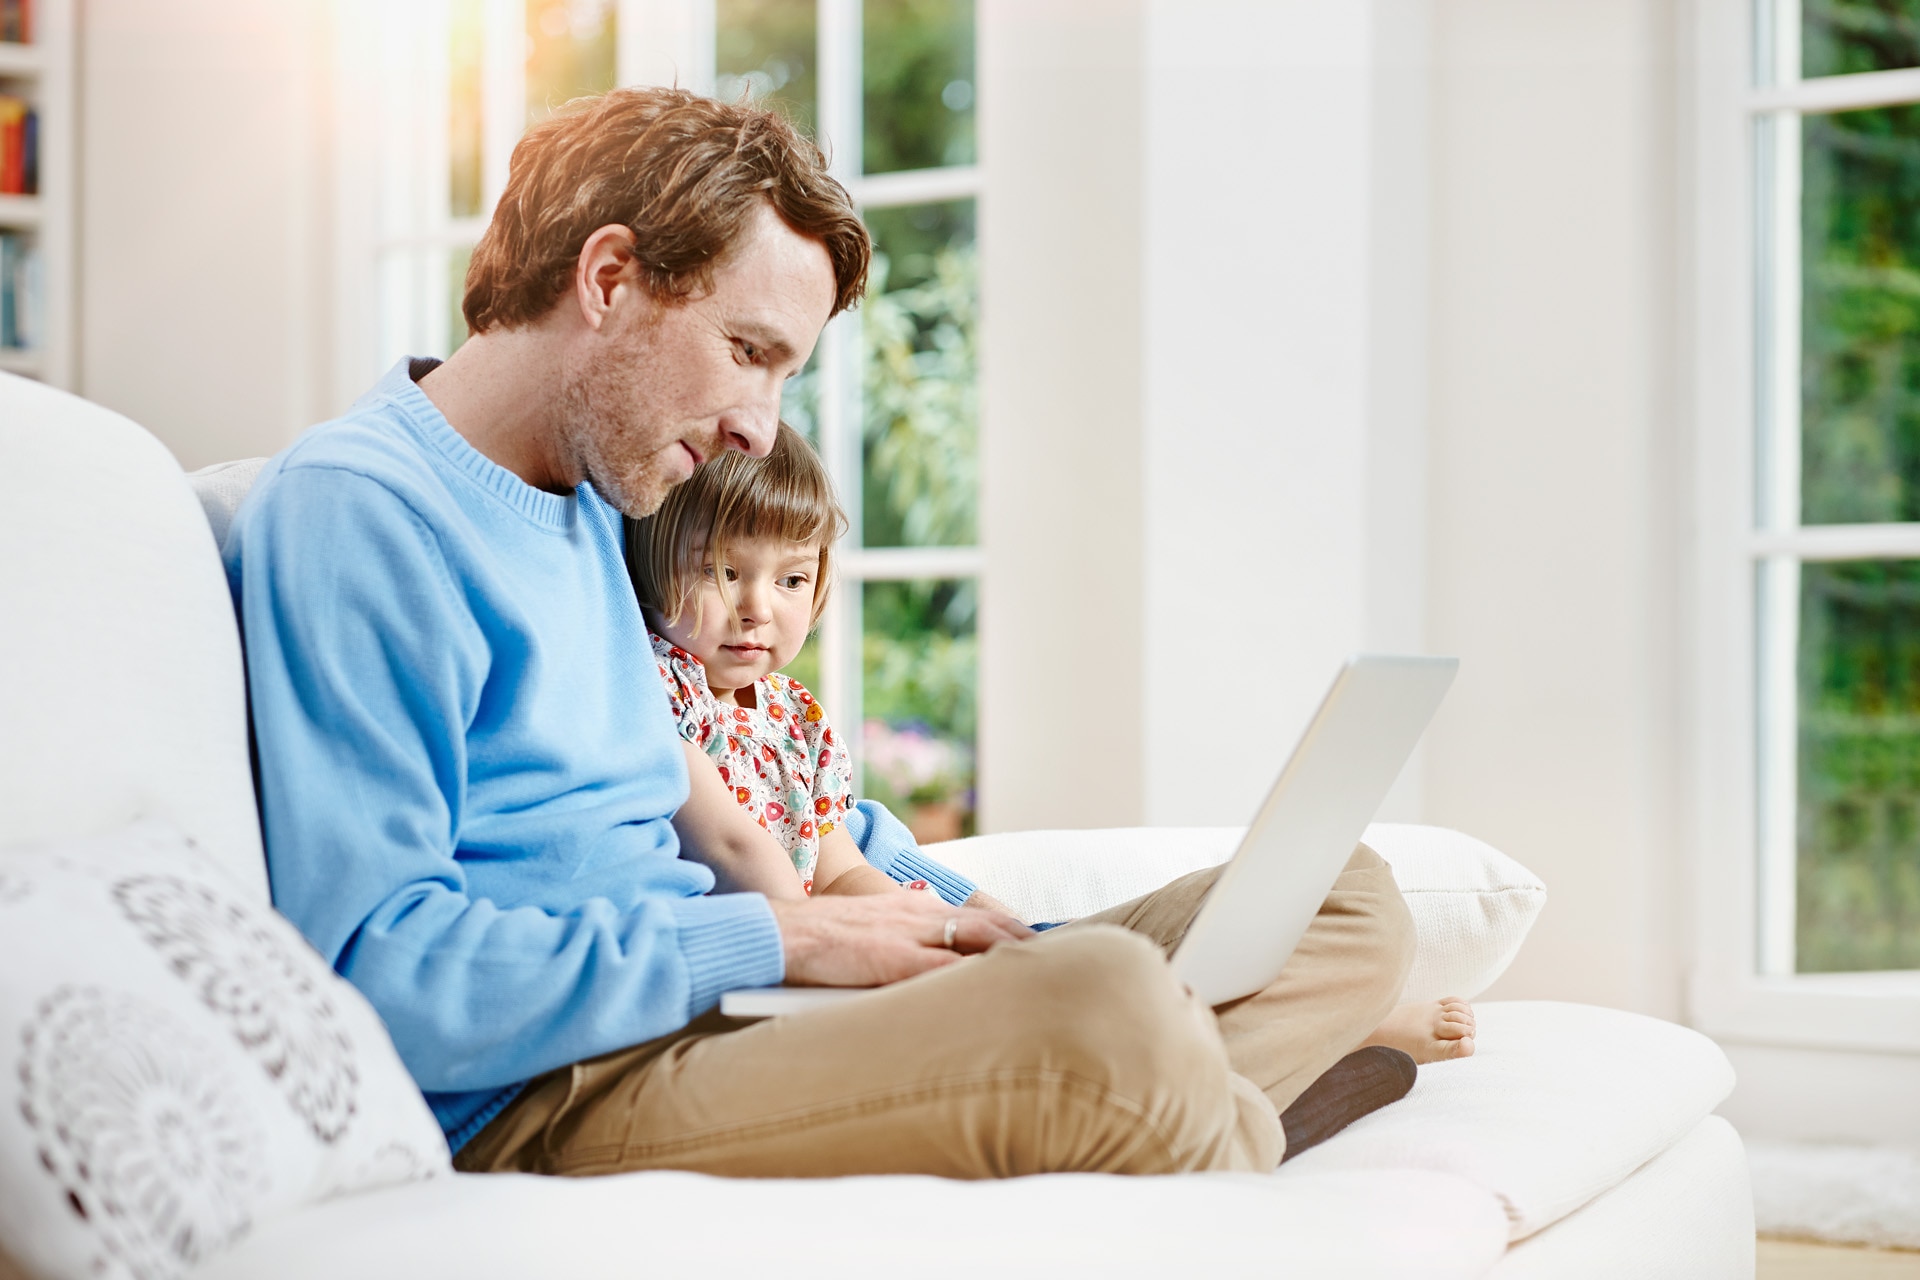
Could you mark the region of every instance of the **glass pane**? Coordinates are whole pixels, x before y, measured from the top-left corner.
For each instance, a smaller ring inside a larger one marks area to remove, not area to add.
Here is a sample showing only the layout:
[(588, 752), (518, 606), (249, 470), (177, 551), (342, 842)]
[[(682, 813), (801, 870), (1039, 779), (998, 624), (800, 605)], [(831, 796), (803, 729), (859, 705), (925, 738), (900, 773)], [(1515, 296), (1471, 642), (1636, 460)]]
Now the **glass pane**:
[(972, 0), (867, 0), (863, 7), (863, 168), (867, 174), (975, 163), (974, 14)]
[(615, 0), (528, 0), (526, 7), (526, 80), (528, 124), (545, 117), (553, 108), (575, 98), (606, 92), (616, 85), (616, 55)]
[(819, 353), (817, 348), (801, 371), (787, 381), (782, 390), (781, 416), (785, 422), (806, 437), (817, 449), (820, 443), (818, 427), (819, 375)]
[(976, 540), (977, 452), (977, 287), (973, 200), (867, 211), (876, 249), (868, 296), (859, 313), (865, 356), (861, 533), (864, 546), (966, 546)]
[(462, 308), (465, 282), (472, 251), (471, 247), (463, 247), (452, 251), (449, 255), (447, 274), (448, 286), (447, 351), (449, 355), (463, 343), (469, 332)]
[(466, 325), (459, 308), (471, 248), (392, 250), (380, 256), (377, 269), (380, 326), (379, 353), (383, 366), (403, 355), (445, 357), (466, 338)]
[(817, 693), (820, 689), (820, 670), (818, 637), (810, 635), (800, 651), (782, 670), (809, 690)]
[(861, 741), (859, 794), (880, 800), (903, 819), (923, 844), (973, 833), (974, 825), (975, 746), (976, 592), (972, 580), (934, 580), (907, 582), (869, 582), (862, 585), (864, 722)]
[(454, 0), (450, 14), (450, 136), (449, 213), (456, 218), (479, 216), (483, 211), (483, 150), (484, 116), (482, 80), (483, 0)]
[(1796, 967), (1801, 973), (1920, 968), (1920, 722), (1920, 560), (1804, 564), (1800, 572), (1798, 865), (1796, 879)]
[(814, 134), (817, 120), (816, 55), (816, 6), (813, 0), (717, 0), (715, 7), (715, 46), (716, 94), (722, 101), (735, 101), (744, 94), (763, 104), (781, 106), (806, 133)]
[(1804, 118), (1802, 152), (1802, 520), (1809, 524), (1920, 520), (1920, 107), (1907, 106)]
[(1920, 66), (1920, 7), (1911, 0), (1804, 0), (1802, 11), (1802, 75), (1811, 77)]

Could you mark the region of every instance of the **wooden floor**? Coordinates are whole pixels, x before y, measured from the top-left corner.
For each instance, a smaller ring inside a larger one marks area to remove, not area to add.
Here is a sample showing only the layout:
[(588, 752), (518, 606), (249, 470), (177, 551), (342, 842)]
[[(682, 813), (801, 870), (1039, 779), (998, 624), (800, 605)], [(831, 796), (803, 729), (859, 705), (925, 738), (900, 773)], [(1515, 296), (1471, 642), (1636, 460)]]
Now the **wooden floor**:
[(1920, 1280), (1920, 1252), (1876, 1250), (1781, 1240), (1762, 1239), (1758, 1243), (1757, 1280)]

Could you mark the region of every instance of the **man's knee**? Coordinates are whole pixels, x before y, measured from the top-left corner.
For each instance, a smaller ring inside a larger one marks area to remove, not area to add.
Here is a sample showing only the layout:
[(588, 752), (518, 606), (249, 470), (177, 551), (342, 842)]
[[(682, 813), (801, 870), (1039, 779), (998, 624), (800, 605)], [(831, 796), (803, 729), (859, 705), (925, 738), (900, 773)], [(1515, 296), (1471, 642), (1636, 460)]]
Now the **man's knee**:
[(1229, 1063), (1212, 1014), (1174, 979), (1160, 951), (1149, 939), (1116, 926), (1088, 925), (1019, 947), (1023, 967), (1018, 1034), (1026, 1040), (1033, 1068), (1057, 1079), (1060, 1095), (1052, 1105), (1080, 1109), (1085, 1116), (1071, 1150), (1052, 1153), (1055, 1168), (1097, 1168), (1118, 1172), (1161, 1172), (1238, 1164), (1225, 1154), (1244, 1146), (1241, 1114), (1232, 1089)]
[(1378, 959), (1365, 968), (1368, 976), (1389, 1004), (1397, 1001), (1412, 967), (1418, 942), (1412, 915), (1388, 864), (1366, 844), (1360, 843), (1335, 885), (1334, 894), (1340, 896), (1344, 912), (1352, 917), (1352, 926), (1360, 931), (1359, 943), (1363, 953)]

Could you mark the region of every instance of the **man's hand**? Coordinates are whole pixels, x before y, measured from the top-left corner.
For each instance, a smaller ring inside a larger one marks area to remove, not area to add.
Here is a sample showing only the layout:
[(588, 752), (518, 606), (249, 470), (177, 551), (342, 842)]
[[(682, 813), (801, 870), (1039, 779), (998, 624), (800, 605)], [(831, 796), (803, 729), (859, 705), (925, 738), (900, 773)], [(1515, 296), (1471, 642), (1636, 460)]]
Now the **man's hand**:
[[(788, 985), (880, 986), (959, 961), (966, 954), (982, 952), (998, 943), (1031, 937), (1031, 930), (1010, 916), (966, 907), (949, 907), (927, 893), (890, 893), (847, 897), (817, 898), (802, 902), (769, 900), (781, 933)], [(944, 945), (949, 921), (954, 922), (951, 949)]]

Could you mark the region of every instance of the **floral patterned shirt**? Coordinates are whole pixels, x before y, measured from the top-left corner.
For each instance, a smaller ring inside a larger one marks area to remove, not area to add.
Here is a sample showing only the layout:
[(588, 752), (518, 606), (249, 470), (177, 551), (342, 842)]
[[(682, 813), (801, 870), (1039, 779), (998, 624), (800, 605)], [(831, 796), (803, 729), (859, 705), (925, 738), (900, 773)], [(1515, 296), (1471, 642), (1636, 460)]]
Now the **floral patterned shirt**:
[(713, 758), (723, 782), (732, 787), (736, 801), (786, 848), (807, 894), (812, 892), (820, 839), (841, 824), (852, 801), (850, 759), (816, 699), (797, 681), (777, 671), (754, 682), (756, 707), (746, 708), (720, 702), (710, 690), (702, 661), (653, 633), (648, 633), (681, 737)]

